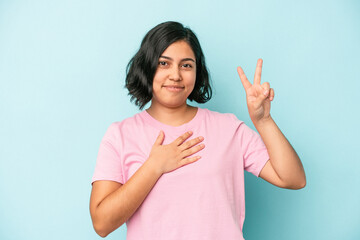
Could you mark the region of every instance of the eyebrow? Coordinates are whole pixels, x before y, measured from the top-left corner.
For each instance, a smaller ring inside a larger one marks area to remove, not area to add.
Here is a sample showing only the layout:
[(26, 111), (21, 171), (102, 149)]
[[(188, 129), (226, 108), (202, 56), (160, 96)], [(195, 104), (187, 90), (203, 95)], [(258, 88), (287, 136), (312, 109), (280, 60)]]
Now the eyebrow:
[[(191, 58), (185, 58), (180, 60), (182, 61), (180, 62), (187, 61), (191, 61), (195, 63), (195, 60)], [(169, 57), (165, 56), (160, 56), (160, 58), (163, 58), (168, 59), (172, 61), (173, 61), (173, 59)]]

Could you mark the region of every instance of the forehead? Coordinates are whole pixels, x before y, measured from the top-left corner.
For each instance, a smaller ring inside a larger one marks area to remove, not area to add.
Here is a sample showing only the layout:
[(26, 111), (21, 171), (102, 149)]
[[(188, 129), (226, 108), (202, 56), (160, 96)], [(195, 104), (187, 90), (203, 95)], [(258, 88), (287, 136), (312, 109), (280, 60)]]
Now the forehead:
[(183, 58), (191, 58), (195, 59), (195, 55), (190, 45), (185, 41), (181, 40), (173, 43), (167, 47), (163, 53), (162, 52), (161, 56), (165, 56), (170, 57), (174, 59), (178, 58), (182, 59)]

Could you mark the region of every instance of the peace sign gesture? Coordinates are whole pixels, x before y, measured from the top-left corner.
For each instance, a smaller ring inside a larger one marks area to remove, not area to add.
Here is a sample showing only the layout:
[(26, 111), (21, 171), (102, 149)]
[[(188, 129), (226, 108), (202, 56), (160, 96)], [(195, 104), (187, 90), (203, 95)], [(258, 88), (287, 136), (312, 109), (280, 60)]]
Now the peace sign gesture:
[(271, 87), (270, 89), (270, 85), (267, 81), (260, 85), (261, 80), (262, 64), (263, 63), (262, 59), (258, 59), (253, 84), (249, 82), (242, 68), (238, 66), (237, 70), (246, 93), (247, 104), (250, 117), (254, 124), (262, 120), (267, 120), (270, 116), (270, 103), (274, 97), (274, 91)]

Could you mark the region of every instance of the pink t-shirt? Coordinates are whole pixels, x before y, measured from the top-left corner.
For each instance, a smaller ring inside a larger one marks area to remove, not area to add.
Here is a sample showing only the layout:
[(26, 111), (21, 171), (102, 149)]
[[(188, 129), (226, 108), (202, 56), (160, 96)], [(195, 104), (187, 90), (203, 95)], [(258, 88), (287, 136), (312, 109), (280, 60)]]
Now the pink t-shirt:
[(224, 114), (204, 109), (198, 108), (197, 114), (189, 123), (176, 127), (166, 125), (152, 118), (145, 110), (120, 122), (115, 122), (111, 124), (101, 142), (95, 170), (92, 181), (101, 180), (111, 180), (125, 184), (148, 157), (152, 146), (161, 129), (165, 134), (164, 144), (168, 144), (190, 129), (194, 133), (192, 137), (203, 136), (205, 148), (198, 153), (202, 158), (198, 161), (162, 175), (142, 204), (134, 214), (126, 223), (128, 240), (217, 240), (221, 239), (232, 240), (239, 240), (243, 239), (242, 229), (245, 216), (244, 170), (252, 173), (257, 177), (269, 158), (266, 148), (260, 136), (232, 114)]

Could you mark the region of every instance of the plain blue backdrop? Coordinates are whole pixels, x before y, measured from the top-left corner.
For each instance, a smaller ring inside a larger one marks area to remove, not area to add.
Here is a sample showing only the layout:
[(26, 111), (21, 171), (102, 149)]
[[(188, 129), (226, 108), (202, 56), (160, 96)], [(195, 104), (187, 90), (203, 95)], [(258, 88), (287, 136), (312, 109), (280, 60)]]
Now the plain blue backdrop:
[[(269, 1), (265, 0), (247, 1), (196, 1), (192, 0), (174, 1), (90, 1), (86, 0), (70, 1), (10, 1), (0, 0), (0, 235), (1, 240), (78, 239), (100, 239), (92, 228), (89, 210), (90, 185), (100, 142), (108, 126), (112, 123), (133, 115), (139, 111), (129, 100), (124, 84), (126, 65), (137, 50), (145, 33), (159, 23), (169, 20), (179, 21), (194, 30), (202, 45), (213, 82), (214, 93), (213, 100), (201, 106), (218, 112), (231, 112), (254, 129), (247, 112), (245, 94), (236, 70), (241, 65), (252, 82), (257, 58), (264, 59), (262, 81), (268, 81), (275, 90), (271, 113), (275, 121), (296, 150), (302, 160), (307, 176), (307, 188), (296, 191), (277, 188), (259, 178), (246, 173), (246, 216), (243, 233), (247, 240), (262, 239), (286, 240), (293, 239), (360, 239), (360, 202), (359, 105), (360, 1)], [(125, 239), (126, 227), (122, 226), (106, 239)]]

